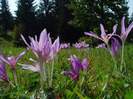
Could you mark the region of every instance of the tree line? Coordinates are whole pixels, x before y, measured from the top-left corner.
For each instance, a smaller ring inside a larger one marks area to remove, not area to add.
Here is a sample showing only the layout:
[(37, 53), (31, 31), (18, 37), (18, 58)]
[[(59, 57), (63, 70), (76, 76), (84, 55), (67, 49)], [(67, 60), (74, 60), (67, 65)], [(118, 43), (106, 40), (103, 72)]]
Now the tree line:
[(77, 41), (79, 38), (83, 36), (83, 32), (86, 31), (91, 31), (89, 30), (95, 31), (100, 34), (99, 31), (99, 24), (101, 23), (106, 26), (108, 32), (112, 32), (112, 26), (117, 23), (119, 24), (122, 17), (122, 16), (126, 16), (127, 18), (126, 22), (130, 22), (133, 18), (128, 18), (128, 4), (127, 0), (40, 0), (38, 5), (35, 2), (35, 0), (18, 0), (17, 3), (17, 9), (14, 16), (11, 14), (8, 3), (8, 0), (0, 0), (0, 36), (8, 40), (12, 40), (12, 38), (15, 42), (15, 44), (20, 44), (21, 40), (20, 37), (19, 39), (21, 33), (22, 34), (26, 37), (35, 35), (39, 35), (41, 31), (46, 27), (47, 31), (51, 33), (52, 39), (56, 38), (58, 36), (60, 37), (62, 42), (68, 42), (72, 43)]

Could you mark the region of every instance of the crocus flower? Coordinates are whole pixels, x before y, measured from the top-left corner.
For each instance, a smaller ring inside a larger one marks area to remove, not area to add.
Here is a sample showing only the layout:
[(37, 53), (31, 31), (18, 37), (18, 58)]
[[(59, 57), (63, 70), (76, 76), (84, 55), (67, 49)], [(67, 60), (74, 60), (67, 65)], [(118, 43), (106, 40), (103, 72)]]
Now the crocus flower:
[(106, 44), (108, 44), (108, 42), (112, 35), (116, 32), (117, 26), (118, 25), (114, 25), (113, 30), (114, 31), (110, 34), (106, 34), (105, 30), (102, 24), (100, 24), (101, 36), (100, 38), (97, 34), (96, 34), (92, 32), (85, 32), (85, 35), (87, 35), (98, 39), (101, 40)]
[(11, 69), (15, 70), (16, 68), (16, 64), (21, 57), (27, 52), (25, 51), (24, 51), (17, 56), (18, 57), (13, 56), (7, 57), (6, 58), (2, 56), (0, 56), (0, 59), (6, 63), (10, 65)]
[(0, 79), (5, 80), (3, 81), (8, 81), (8, 77), (6, 71), (4, 61), (3, 63), (1, 59), (0, 61)]
[(80, 49), (81, 48), (85, 48), (89, 47), (89, 44), (86, 44), (85, 41), (81, 41), (83, 42), (76, 43), (73, 45), (74, 47)]
[(79, 76), (80, 70), (87, 70), (87, 69), (89, 65), (88, 60), (86, 58), (81, 61), (74, 55), (70, 57), (71, 66), (71, 70), (67, 71), (64, 71), (63, 74), (70, 77), (72, 80), (78, 80)]
[(119, 37), (114, 35), (114, 36), (111, 37), (109, 41), (110, 49), (110, 51), (113, 56), (117, 56), (119, 52), (119, 50), (120, 50), (122, 46), (122, 42), (120, 38)]
[(125, 24), (125, 17), (123, 17), (121, 23), (121, 32), (120, 36), (123, 42), (125, 42), (126, 39), (131, 30), (132, 30), (133, 26), (133, 21), (126, 29)]
[(31, 45), (29, 45), (23, 36), (22, 34), (21, 36), (22, 38), (25, 43), (28, 47), (30, 49), (31, 49), (36, 56), (44, 60), (45, 62), (54, 58), (54, 57), (59, 51), (60, 50), (60, 46), (59, 37), (55, 40), (53, 44), (52, 43), (49, 33), (48, 35), (46, 29), (45, 29), (41, 32), (40, 37), (38, 42), (37, 37), (38, 36), (35, 36), (35, 40), (33, 37), (29, 37), (30, 41), (31, 41), (30, 44)]

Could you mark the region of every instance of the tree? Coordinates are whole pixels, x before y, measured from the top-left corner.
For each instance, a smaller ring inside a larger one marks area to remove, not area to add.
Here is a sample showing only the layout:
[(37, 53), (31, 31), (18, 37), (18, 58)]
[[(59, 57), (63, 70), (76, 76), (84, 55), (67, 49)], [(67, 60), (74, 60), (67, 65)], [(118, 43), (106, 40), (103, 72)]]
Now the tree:
[(55, 32), (55, 22), (56, 24), (55, 20), (56, 22), (55, 11), (55, 4), (54, 0), (40, 0), (39, 9), (37, 11), (38, 25), (40, 30), (44, 29), (44, 28), (48, 29), (46, 30), (50, 32)]
[[(74, 17), (72, 17), (71, 10), (67, 9), (69, 8), (67, 7), (71, 0), (55, 0), (55, 5), (56, 19), (57, 20), (56, 25), (57, 29), (56, 27), (57, 30), (56, 30), (61, 39), (61, 41), (66, 42), (71, 42), (69, 43), (75, 42), (80, 35), (79, 33), (79, 29), (78, 29), (73, 26), (67, 23)], [(78, 31), (78, 36), (77, 34)]]
[(9, 10), (8, 1), (6, 0), (1, 0), (0, 3), (1, 3), (0, 16), (0, 24), (3, 35), (6, 35), (8, 31), (12, 29), (13, 25), (13, 18)]
[(20, 32), (24, 34), (22, 35), (26, 35), (24, 36), (29, 35), (34, 35), (36, 32), (36, 24), (35, 9), (34, 0), (19, 0), (18, 3), (18, 8), (16, 12), (16, 17), (17, 15), (16, 21), (17, 27), (18, 25), (21, 29)]
[(84, 31), (93, 30), (93, 29), (97, 30), (97, 26), (99, 29), (99, 23), (103, 23), (105, 25), (106, 23), (107, 28), (113, 29), (111, 28), (113, 24), (120, 22), (120, 21), (123, 15), (124, 16), (128, 16), (128, 12), (127, 1), (125, 0), (92, 0), (94, 1), (90, 0), (71, 0), (71, 1), (68, 7), (73, 11), (72, 13), (74, 18), (69, 22), (71, 24), (77, 27), (82, 29)]
[(17, 6), (18, 8), (16, 12), (16, 20), (14, 30), (17, 30), (15, 31), (16, 33), (16, 38), (15, 36), (16, 40), (15, 40), (16, 42), (15, 43), (20, 45), (21, 44), (20, 41), (21, 43), (20, 39), (17, 38), (20, 38), (20, 34), (23, 34), (27, 39), (28, 41), (28, 37), (29, 35), (31, 36), (35, 35), (35, 34), (37, 31), (37, 26), (36, 22), (37, 24), (36, 20), (35, 11), (36, 6), (34, 2), (34, 0), (18, 0)]

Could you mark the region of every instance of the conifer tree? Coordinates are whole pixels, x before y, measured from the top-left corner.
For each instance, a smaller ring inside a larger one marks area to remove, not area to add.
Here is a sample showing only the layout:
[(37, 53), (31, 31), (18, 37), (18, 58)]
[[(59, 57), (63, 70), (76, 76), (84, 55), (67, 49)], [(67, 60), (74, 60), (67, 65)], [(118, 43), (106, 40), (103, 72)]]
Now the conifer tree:
[(0, 3), (1, 8), (0, 11), (0, 20), (1, 32), (4, 33), (2, 34), (6, 36), (7, 32), (11, 30), (13, 26), (13, 19), (12, 14), (11, 14), (9, 9), (8, 2), (7, 0), (1, 0)]

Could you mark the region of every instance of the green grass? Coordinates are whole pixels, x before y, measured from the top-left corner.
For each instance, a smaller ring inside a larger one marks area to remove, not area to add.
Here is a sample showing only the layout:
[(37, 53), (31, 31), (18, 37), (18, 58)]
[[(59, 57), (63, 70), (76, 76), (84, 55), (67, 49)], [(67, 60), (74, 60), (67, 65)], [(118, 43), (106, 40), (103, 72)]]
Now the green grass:
[[(103, 86), (107, 80), (107, 76), (110, 71), (112, 66), (114, 65), (110, 55), (105, 49), (89, 48), (91, 49), (83, 49), (79, 50), (74, 48), (68, 49), (64, 49), (60, 51), (55, 60), (54, 70), (54, 74), (53, 87), (45, 91), (46, 94), (49, 94), (49, 98), (52, 97), (52, 99), (56, 98), (67, 99), (100, 99), (104, 97), (105, 96), (111, 99), (117, 99), (121, 98), (132, 99), (129, 97), (133, 96), (133, 67), (133, 45), (127, 45), (125, 49), (125, 62), (127, 67), (127, 71), (126, 76), (122, 77), (117, 74), (117, 72), (114, 72), (110, 79), (109, 84), (107, 88), (104, 92), (102, 90)], [(39, 74), (26, 70), (22, 70), (20, 66), (17, 66), (17, 71), (19, 82), (19, 83), (18, 87), (13, 88), (6, 83), (4, 82), (0, 82), (0, 99), (2, 98), (6, 99), (16, 99), (20, 98), (24, 99), (28, 99), (33, 95), (39, 91), (40, 84), (39, 81)], [(73, 81), (68, 77), (67, 77), (60, 73), (64, 70), (69, 70), (70, 68), (70, 63), (68, 60), (69, 56), (71, 55), (74, 54), (82, 59), (82, 58), (87, 57), (89, 60), (89, 67), (87, 72), (85, 75), (82, 71), (78, 82)], [(1, 48), (1, 49), (6, 56), (14, 55), (16, 56), (25, 49), (23, 48), (5, 47)], [(21, 63), (30, 63), (29, 60), (30, 57), (36, 57), (30, 52), (29, 52), (18, 62)], [(11, 72), (9, 68), (9, 66), (7, 66), (8, 72), (9, 77), (10, 75), (10, 81), (13, 78)], [(81, 82), (84, 77), (84, 79), (83, 83), (81, 86)]]

